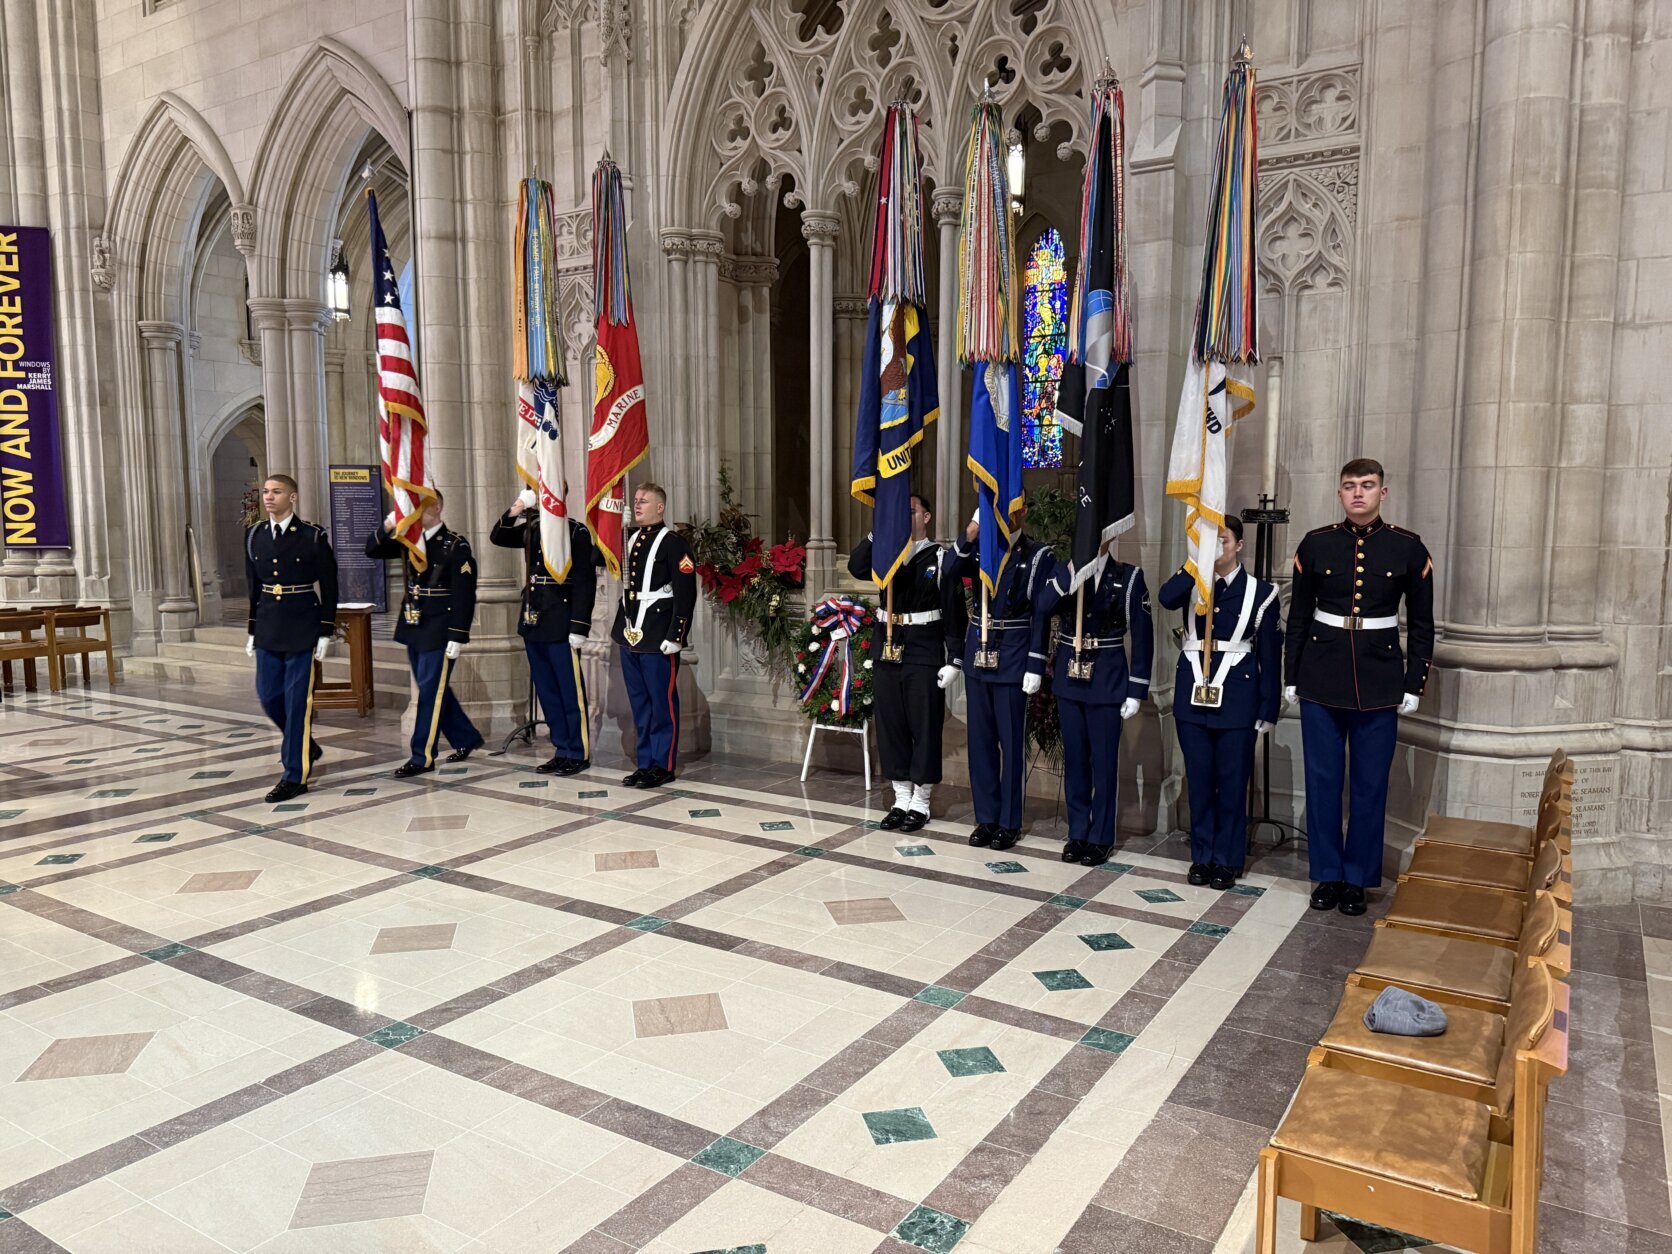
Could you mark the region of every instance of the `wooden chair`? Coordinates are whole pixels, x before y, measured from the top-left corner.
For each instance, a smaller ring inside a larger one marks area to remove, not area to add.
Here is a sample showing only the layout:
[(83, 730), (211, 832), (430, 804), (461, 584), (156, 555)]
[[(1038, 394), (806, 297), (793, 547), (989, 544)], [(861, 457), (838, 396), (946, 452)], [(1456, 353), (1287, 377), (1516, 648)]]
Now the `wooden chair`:
[(1528, 1043), (1501, 1060), (1503, 1115), (1484, 1103), (1328, 1066), (1309, 1066), (1288, 1114), (1259, 1159), (1256, 1254), (1277, 1254), (1277, 1200), (1286, 1197), (1301, 1204), (1300, 1237), (1316, 1241), (1321, 1208), (1481, 1254), (1536, 1254), (1544, 1146), (1544, 1117), (1549, 1081), (1567, 1070), (1569, 992), (1566, 986), (1553, 980), (1546, 1010), (1525, 1034)]
[(0, 680), (8, 690), (12, 687), (12, 662), (23, 662), (26, 691), (36, 691), (34, 663), (37, 658), (46, 661), (50, 687), (55, 692), (58, 688), (57, 646), (51, 622), (45, 613), (32, 610), (2, 610), (0, 614)]
[(1513, 894), (1524, 893), (1532, 879), (1546, 879), (1543, 885), (1565, 905), (1572, 904), (1571, 821), (1564, 813), (1560, 824), (1547, 832), (1532, 860), (1515, 853), (1419, 841), (1400, 880), (1431, 880), (1450, 884), (1480, 887)]
[(1430, 815), (1418, 843), (1452, 845), (1532, 856), (1542, 835), (1560, 822), (1561, 817), (1571, 813), (1572, 760), (1559, 748), (1553, 755), (1546, 771), (1534, 824), (1528, 825), (1434, 814)]
[(1514, 952), (1486, 942), (1377, 925), (1363, 959), (1347, 983), (1374, 992), (1393, 984), (1446, 1004), (1504, 1013), (1509, 1006), (1513, 977), (1519, 962), (1532, 959), (1549, 968), (1556, 977), (1565, 977), (1572, 969), (1572, 915), (1549, 893), (1538, 893), (1524, 920), (1519, 948)]
[[(58, 687), (68, 687), (68, 659), (79, 655), (82, 685), (90, 688), (89, 654), (103, 652), (106, 661), (107, 685), (113, 688), (119, 681), (114, 655), (108, 609), (101, 607), (67, 607), (48, 610), (57, 647)], [(89, 629), (99, 629), (100, 635), (89, 635)]]
[(1519, 944), (1526, 912), (1538, 891), (1549, 891), (1570, 865), (1556, 840), (1543, 843), (1524, 888), (1519, 892), (1401, 876), (1391, 906), (1381, 921), (1389, 927), (1430, 932), (1498, 944), (1514, 950)]
[(1435, 1037), (1412, 1037), (1373, 1032), (1364, 1024), (1364, 1016), (1381, 992), (1350, 984), (1330, 1025), (1309, 1057), (1309, 1062), (1410, 1085), (1489, 1105), (1497, 1115), (1507, 1114), (1508, 1074), (1514, 1051), (1531, 1047), (1530, 1034), (1548, 1015), (1555, 979), (1548, 968), (1534, 961), (1522, 961), (1515, 974), (1511, 1003), (1506, 1014), (1455, 1006), (1447, 1008), (1447, 1031)]

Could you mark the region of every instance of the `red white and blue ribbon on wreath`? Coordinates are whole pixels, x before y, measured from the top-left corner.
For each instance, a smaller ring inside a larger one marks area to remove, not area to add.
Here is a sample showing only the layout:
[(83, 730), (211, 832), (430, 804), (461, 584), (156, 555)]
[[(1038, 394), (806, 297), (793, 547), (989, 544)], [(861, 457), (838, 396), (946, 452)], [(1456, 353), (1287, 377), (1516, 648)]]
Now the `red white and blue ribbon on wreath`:
[(825, 598), (812, 608), (812, 617), (815, 633), (827, 636), (828, 640), (821, 649), (818, 663), (799, 699), (803, 706), (820, 690), (835, 658), (839, 651), (841, 671), (832, 700), (833, 712), (840, 717), (847, 717), (853, 706), (853, 673), (850, 642), (863, 625), (865, 609), (846, 596)]

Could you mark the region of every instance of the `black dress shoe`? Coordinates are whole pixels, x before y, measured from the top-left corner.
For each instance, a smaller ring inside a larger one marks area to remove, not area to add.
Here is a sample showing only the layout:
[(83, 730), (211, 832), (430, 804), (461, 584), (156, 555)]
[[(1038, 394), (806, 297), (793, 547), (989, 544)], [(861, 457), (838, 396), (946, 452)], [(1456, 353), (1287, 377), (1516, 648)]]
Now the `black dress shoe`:
[(977, 847), (988, 847), (992, 842), (997, 830), (992, 824), (978, 824), (972, 831), (968, 839), (969, 845)]
[(925, 826), (931, 816), (926, 812), (913, 809), (907, 811), (904, 818), (900, 824), (900, 830), (909, 833), (917, 832)]
[(1002, 851), (1011, 849), (1018, 841), (1020, 837), (1020, 829), (1001, 828), (991, 842), (991, 847), (995, 850)]
[(452, 763), (462, 762), (468, 759), (474, 751), (482, 747), (482, 741), (477, 744), (460, 749), (456, 749), (447, 756), (446, 761)]
[(303, 795), (308, 792), (308, 786), (302, 783), (282, 780), (266, 794), (265, 801), (270, 804), (276, 804), (288, 801), (297, 796)]
[(410, 778), (434, 770), (433, 766), (427, 766), (417, 762), (409, 761), (404, 763), (393, 772), (394, 777), (400, 779)]
[(1344, 883), (1340, 888), (1340, 898), (1338, 908), (1342, 914), (1350, 916), (1361, 916), (1367, 911), (1364, 887)]
[(1315, 910), (1324, 911), (1335, 909), (1340, 902), (1344, 885), (1339, 882), (1324, 882), (1316, 885), (1310, 897), (1310, 907)]
[(641, 768), (624, 777), (621, 782), (624, 787), (633, 788), (641, 787), (646, 781), (648, 774), (647, 769)]
[(892, 807), (879, 822), (879, 829), (892, 831), (900, 830), (908, 813), (898, 807)]
[(587, 759), (567, 759), (557, 768), (556, 773), (562, 776), (571, 776), (589, 768), (591, 762)]
[(1071, 840), (1066, 842), (1061, 854), (1061, 860), (1065, 863), (1078, 863), (1080, 859), (1085, 853), (1086, 847), (1082, 842)]
[(1109, 861), (1113, 847), (1107, 845), (1086, 845), (1079, 864), (1089, 867), (1099, 866)]
[(1192, 863), (1189, 869), (1186, 881), (1193, 886), (1203, 886), (1208, 883), (1214, 868), (1206, 864), (1200, 864)]
[(563, 769), (572, 760), (555, 756), (548, 761), (539, 765), (535, 769), (536, 773), (545, 774), (556, 774), (563, 773)]
[(663, 786), (674, 781), (676, 777), (675, 773), (660, 767), (647, 768), (645, 776), (639, 787), (643, 788), (655, 788)]
[(310, 762), (317, 762), (323, 758), (324, 754), (323, 750), (317, 741), (310, 741)]
[(1214, 890), (1225, 891), (1233, 887), (1236, 881), (1237, 875), (1236, 871), (1232, 868), (1221, 866), (1213, 866), (1210, 885)]

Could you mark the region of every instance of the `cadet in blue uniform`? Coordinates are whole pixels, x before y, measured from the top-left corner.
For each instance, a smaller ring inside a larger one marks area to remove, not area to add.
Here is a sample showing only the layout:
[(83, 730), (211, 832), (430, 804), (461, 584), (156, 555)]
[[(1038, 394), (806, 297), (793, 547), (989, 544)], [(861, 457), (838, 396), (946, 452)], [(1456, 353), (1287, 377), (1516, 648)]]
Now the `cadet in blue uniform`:
[(625, 787), (659, 788), (676, 777), (680, 706), (677, 689), (679, 655), (687, 641), (696, 602), (695, 560), (685, 539), (665, 524), (666, 493), (658, 484), (647, 483), (634, 490), (633, 518), (637, 528), (627, 541), (623, 560), (621, 596), (611, 635), (619, 646), (624, 680), (636, 729), (636, 769), (621, 781)]
[[(1295, 557), (1286, 652), (1287, 701), (1300, 703), (1306, 780), (1307, 822), (1313, 909), (1365, 913), (1365, 889), (1380, 885), (1389, 770), (1396, 745), (1398, 716), (1415, 712), (1427, 681), (1434, 646), (1433, 561), (1419, 536), (1383, 522), (1379, 513), (1387, 492), (1383, 467), (1372, 459), (1356, 459), (1342, 467), (1337, 494), (1347, 517), (1304, 536)], [(1404, 600), (1408, 654), (1401, 652), (1398, 630), (1399, 603)], [(1349, 783), (1350, 807), (1344, 836), (1341, 801), (1344, 781)]]
[(559, 583), (545, 566), (535, 494), (527, 488), (493, 527), (489, 540), (496, 546), (522, 549), (525, 556), (525, 580), (518, 629), (525, 646), (535, 690), (550, 734), (555, 756), (536, 768), (537, 773), (574, 775), (590, 765), (590, 735), (585, 687), (579, 653), (588, 635), (596, 594), (596, 555), (588, 529), (576, 520), (568, 520), (571, 563), (565, 579)]
[(447, 762), (464, 761), (484, 740), (468, 718), (450, 688), (452, 666), (469, 640), (476, 600), (477, 567), (468, 539), (446, 528), (442, 520), (443, 499), (438, 492), (437, 501), (425, 509), (422, 518), (427, 562), (424, 571), (417, 570), (406, 547), (392, 534), (396, 519), (392, 513), (369, 538), (364, 549), (368, 557), (384, 559), (398, 556), (405, 558), (406, 589), (393, 638), (407, 647), (410, 665), (418, 685), (418, 702), (409, 760), (394, 771), (396, 778), (408, 778), (434, 769), (437, 737), (444, 734), (452, 749)]
[(987, 638), (983, 646), (980, 601), (979, 525), (971, 521), (963, 542), (953, 546), (949, 572), (955, 584), (967, 576), (978, 582), (964, 637), (949, 639), (953, 667), (962, 671), (966, 684), (970, 781), (977, 825), (968, 838), (970, 845), (1005, 850), (1015, 845), (1021, 834), (1026, 743), (1025, 720), (1028, 694), (1024, 692), (1033, 638), (1035, 600), (1055, 573), (1058, 565), (1048, 548), (1021, 531), (1017, 533), (996, 590), (988, 599)]
[(1227, 890), (1243, 872), (1247, 842), (1246, 802), (1256, 739), (1273, 728), (1280, 713), (1282, 642), (1277, 588), (1248, 575), (1241, 565), (1243, 525), (1240, 518), (1229, 514), (1219, 532), (1220, 554), (1214, 569), (1214, 625), (1209, 668), (1204, 669), (1201, 655), (1206, 616), (1193, 611), (1195, 578), (1182, 568), (1163, 585), (1156, 597), (1163, 608), (1185, 611), (1184, 641), (1177, 668), (1173, 702), (1174, 720), (1185, 764), (1191, 817), (1189, 884)]
[(335, 556), (325, 530), (294, 516), (298, 485), (289, 475), (271, 475), (265, 481), (261, 492), (267, 520), (253, 525), (246, 534), (246, 572), (250, 606), (246, 652), (257, 659), (256, 687), (263, 709), (281, 732), (282, 778), (266, 796), (268, 803), (280, 803), (307, 792), (312, 766), (322, 755), (311, 734), (314, 661), (323, 659), (333, 634), (338, 592)]
[(1080, 647), (1076, 652), (1077, 594), (1071, 592), (1072, 566), (1059, 568), (1035, 602), (1036, 646), (1030, 656), (1030, 674), (1042, 676), (1050, 615), (1059, 614), (1052, 685), (1061, 724), (1069, 834), (1061, 860), (1094, 867), (1108, 861), (1116, 835), (1121, 722), (1133, 716), (1149, 693), (1154, 647), (1153, 621), (1144, 576), (1139, 567), (1109, 559), (1093, 586), (1088, 580)]
[[(927, 538), (932, 513), (926, 497), (911, 495), (912, 548), (892, 578), (892, 631), (885, 593), (880, 600), (872, 633), (874, 699), (873, 708), (882, 773), (894, 786), (894, 803), (878, 825), (886, 831), (916, 832), (929, 820), (933, 785), (942, 779), (942, 736), (945, 713), (945, 688), (952, 678), (948, 642), (962, 637), (963, 594), (960, 582), (943, 573), (948, 552)], [(849, 574), (868, 583), (872, 579), (873, 539), (869, 533), (850, 553)]]

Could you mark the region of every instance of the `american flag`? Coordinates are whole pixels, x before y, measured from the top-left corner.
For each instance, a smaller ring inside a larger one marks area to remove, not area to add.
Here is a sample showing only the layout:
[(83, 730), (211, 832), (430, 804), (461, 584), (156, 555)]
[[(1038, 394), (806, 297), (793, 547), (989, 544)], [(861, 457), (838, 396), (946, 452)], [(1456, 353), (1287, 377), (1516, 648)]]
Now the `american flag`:
[(426, 460), (427, 425), (406, 320), (401, 306), (397, 275), (379, 219), (375, 197), (368, 189), (372, 264), (374, 275), (378, 378), (379, 429), (384, 481), (391, 494), (397, 519), (395, 535), (408, 548), (413, 564), (422, 571), (427, 564), (422, 519), (424, 507), (437, 499)]

